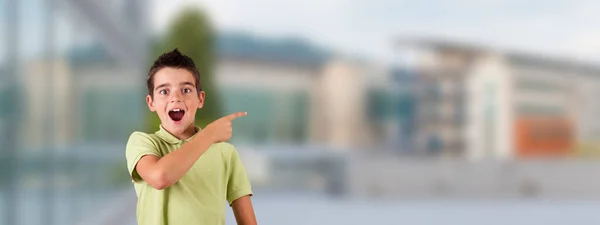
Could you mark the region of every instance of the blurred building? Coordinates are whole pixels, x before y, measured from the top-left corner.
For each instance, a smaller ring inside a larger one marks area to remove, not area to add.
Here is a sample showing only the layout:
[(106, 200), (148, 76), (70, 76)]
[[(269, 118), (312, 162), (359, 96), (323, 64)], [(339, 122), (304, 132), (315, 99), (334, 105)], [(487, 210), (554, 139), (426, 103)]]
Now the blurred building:
[[(139, 117), (142, 104), (136, 104), (143, 95), (143, 62), (145, 58), (145, 24), (142, 19), (146, 6), (135, 0), (111, 0), (99, 7), (94, 1), (37, 2), (41, 8), (26, 8), (24, 15), (46, 20), (34, 22), (44, 25), (30, 27), (45, 28), (41, 31), (34, 31), (53, 37), (40, 49), (34, 50), (44, 56), (27, 57), (23, 59), (23, 75), (19, 81), (22, 86), (24, 114), (20, 118), (24, 123), (20, 138), (28, 141), (21, 141), (26, 149), (37, 149), (41, 147), (62, 146), (82, 141), (105, 142), (121, 142), (134, 128), (138, 127), (141, 121)], [(64, 40), (76, 28), (78, 34)], [(28, 52), (24, 55), (32, 55)]]
[[(398, 148), (398, 137), (407, 137), (400, 134), (400, 125), (397, 118), (401, 96), (407, 94), (404, 87), (399, 89), (387, 70), (351, 59), (331, 56), (329, 52), (303, 41), (261, 39), (246, 35), (223, 34), (219, 37), (218, 48), (219, 57), (215, 76), (226, 112), (247, 111), (250, 116), (236, 122), (236, 133), (233, 142), (253, 145), (276, 144), (316, 144), (344, 149), (357, 148), (367, 145), (385, 145)], [(29, 128), (22, 132), (29, 134), (40, 133), (27, 142), (30, 148), (42, 147), (47, 140), (41, 134), (48, 131), (35, 128), (49, 123), (49, 114), (53, 118), (52, 134), (63, 139), (55, 144), (79, 141), (94, 142), (123, 141), (132, 130), (141, 129), (143, 118), (138, 117), (147, 109), (144, 101), (145, 89), (143, 85), (145, 74), (141, 70), (121, 61), (100, 43), (72, 46), (65, 56), (55, 60), (54, 73), (43, 72), (49, 67), (44, 62), (32, 63), (23, 83), (32, 83), (27, 89), (27, 115), (23, 119)], [(45, 110), (51, 104), (56, 113), (48, 114)], [(379, 76), (385, 80), (371, 79), (367, 76)], [(55, 97), (48, 98), (50, 88)], [(54, 76), (54, 82), (49, 84), (50, 75)]]
[(318, 143), (323, 143), (329, 146), (339, 149), (353, 149), (366, 145), (369, 140), (370, 132), (367, 119), (367, 86), (365, 83), (365, 67), (358, 62), (346, 59), (338, 58), (332, 58), (325, 66), (318, 76), (312, 89), (311, 120), (311, 141)]
[(243, 34), (227, 33), (220, 35), (217, 44), (219, 58), (216, 67), (215, 78), (220, 90), (226, 113), (238, 111), (247, 111), (249, 115), (235, 123), (235, 134), (232, 141), (239, 143), (259, 145), (264, 144), (292, 143), (299, 144), (304, 143), (309, 139), (310, 119), (309, 115), (312, 95), (323, 65), (328, 57), (328, 53), (306, 42), (298, 40), (271, 40)]
[[(25, 149), (36, 149), (40, 150), (47, 145), (48, 139), (45, 139), (50, 133), (55, 145), (63, 146), (74, 141), (75, 131), (74, 110), (73, 103), (74, 95), (72, 83), (72, 76), (67, 62), (61, 58), (55, 60), (44, 60), (30, 61), (26, 67), (26, 71), (22, 77), (20, 82), (25, 84), (24, 93), (24, 108), (27, 109), (21, 117), (24, 123), (21, 129), (22, 134), (18, 135), (24, 139), (20, 141)], [(43, 129), (48, 127), (48, 124), (54, 124), (51, 129)]]
[(46, 134), (50, 134), (55, 145), (62, 146), (79, 140), (97, 142), (123, 140), (135, 128), (139, 128), (141, 123), (139, 116), (143, 107), (143, 79), (143, 75), (136, 75), (135, 69), (125, 65), (120, 65), (106, 53), (101, 46), (86, 46), (72, 49), (67, 57), (54, 59), (53, 61), (43, 60), (29, 61), (21, 82), (25, 85), (24, 92), (24, 100), (26, 112), (21, 118), (25, 123), (23, 127), (21, 137), (28, 141), (22, 141), (24, 149), (39, 149), (47, 145), (48, 140)]
[(261, 38), (241, 33), (224, 33), (219, 36), (217, 47), (219, 58), (215, 76), (227, 112), (247, 111), (249, 116), (235, 122), (236, 132), (232, 140), (238, 143), (253, 145), (273, 144), (320, 145), (342, 150), (362, 149), (366, 146), (377, 147), (373, 149), (411, 150), (414, 131), (414, 109), (416, 102), (412, 92), (413, 85), (416, 81), (414, 72), (400, 68), (391, 70), (385, 66), (375, 64), (347, 56), (336, 55), (307, 41), (291, 39), (275, 39)]
[(418, 83), (416, 72), (404, 67), (389, 67), (378, 66), (366, 74), (368, 77), (364, 79), (366, 86), (366, 101), (367, 119), (369, 131), (369, 141), (372, 146), (377, 146), (383, 150), (401, 154), (413, 154), (414, 150), (413, 141), (415, 133), (415, 129), (416, 119), (415, 115), (417, 104), (415, 93)]
[[(7, 82), (0, 82), (0, 102), (4, 105), (14, 105), (13, 101), (14, 101), (12, 97), (14, 96), (11, 92), (10, 87), (11, 87), (9, 83)], [(0, 130), (4, 131), (9, 129), (5, 129), (5, 119), (6, 121), (10, 110), (8, 107), (3, 107), (1, 108), (0, 109)], [(0, 65), (0, 80), (4, 81), (8, 80), (8, 72), (6, 68), (6, 65)]]
[(133, 130), (142, 129), (144, 118), (140, 117), (147, 109), (144, 99), (146, 94), (145, 81), (146, 74), (140, 69), (120, 62), (110, 55), (106, 49), (99, 45), (90, 45), (73, 48), (68, 55), (73, 81), (72, 87), (76, 95), (73, 96), (73, 106), (71, 110), (75, 113), (70, 119), (76, 123), (77, 139), (92, 142), (125, 141)]
[(599, 115), (599, 103), (592, 100), (600, 90), (600, 68), (564, 59), (551, 58), (535, 55), (500, 51), (477, 46), (439, 41), (422, 40), (409, 43), (424, 48), (417, 67), (422, 85), (417, 92), (419, 104), (418, 111), (418, 133), (415, 142), (420, 151), (448, 155), (467, 156), (471, 158), (512, 158), (538, 156), (561, 156), (572, 155), (575, 147), (578, 143), (599, 139), (600, 120), (591, 115)]
[(413, 91), (414, 97), (417, 103), (415, 109), (415, 126), (414, 147), (419, 154), (434, 155), (440, 154), (447, 155), (463, 155), (466, 147), (466, 140), (464, 134), (466, 127), (465, 117), (467, 96), (466, 91), (466, 79), (473, 56), (469, 49), (452, 46), (439, 46), (432, 44), (432, 50), (421, 54), (417, 62), (416, 69), (415, 87)]
[[(3, 30), (1, 40), (6, 48), (4, 58), (0, 57), (2, 68), (0, 79), (0, 102), (4, 106), (0, 110), (0, 129), (3, 155), (2, 172), (3, 181), (0, 190), (0, 200), (4, 213), (0, 213), (1, 224), (75, 224), (79, 220), (98, 213), (110, 200), (112, 194), (100, 196), (127, 182), (122, 163), (124, 132), (130, 133), (133, 128), (129, 125), (141, 119), (129, 102), (123, 103), (130, 93), (136, 90), (143, 91), (143, 83), (130, 87), (127, 79), (140, 75), (146, 56), (145, 11), (148, 5), (138, 0), (81, 1), (73, 0), (56, 1), (52, 0), (14, 0), (1, 3)], [(90, 56), (100, 52), (105, 54), (98, 58)], [(86, 52), (86, 54), (71, 54), (78, 51)], [(103, 97), (98, 100), (97, 93), (102, 93)], [(88, 49), (97, 44), (99, 49)]]
[(346, 57), (335, 57), (328, 51), (303, 40), (258, 38), (249, 35), (224, 33), (220, 37), (218, 43), (219, 59), (216, 76), (227, 112), (247, 111), (249, 116), (236, 122), (236, 133), (233, 140), (239, 143), (259, 145), (264, 144), (312, 144), (329, 146), (335, 149), (347, 149), (356, 148), (375, 142), (377, 127), (370, 126), (372, 121), (368, 114), (369, 88), (372, 82), (367, 82), (367, 76), (374, 73), (385, 75), (383, 71), (377, 72), (362, 62)]

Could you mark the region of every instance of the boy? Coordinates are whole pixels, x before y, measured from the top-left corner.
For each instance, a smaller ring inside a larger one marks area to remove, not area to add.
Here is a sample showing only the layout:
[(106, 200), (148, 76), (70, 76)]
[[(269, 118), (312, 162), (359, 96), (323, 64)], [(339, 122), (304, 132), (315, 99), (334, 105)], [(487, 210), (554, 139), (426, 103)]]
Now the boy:
[(176, 49), (160, 56), (150, 68), (147, 81), (148, 93), (146, 100), (150, 110), (157, 113), (161, 122), (158, 132), (152, 133), (135, 132), (130, 136), (126, 148), (127, 165), (138, 198), (137, 207), (137, 220), (139, 225), (150, 225), (225, 224), (225, 208), (223, 204), (226, 200), (232, 208), (238, 224), (257, 224), (250, 198), (252, 194), (249, 180), (235, 148), (226, 142), (232, 137), (232, 121), (239, 117), (246, 116), (246, 112), (239, 112), (221, 118), (201, 129), (194, 124), (196, 110), (203, 107), (205, 94), (202, 90), (198, 71), (193, 61)]

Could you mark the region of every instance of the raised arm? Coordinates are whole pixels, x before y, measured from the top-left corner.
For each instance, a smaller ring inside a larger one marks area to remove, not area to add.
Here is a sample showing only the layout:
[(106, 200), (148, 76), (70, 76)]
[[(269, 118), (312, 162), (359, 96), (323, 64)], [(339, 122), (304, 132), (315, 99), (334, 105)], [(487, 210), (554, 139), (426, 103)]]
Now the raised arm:
[(155, 189), (161, 190), (172, 185), (181, 179), (193, 165), (197, 160), (213, 143), (225, 141), (229, 140), (232, 135), (232, 129), (231, 122), (236, 118), (247, 115), (243, 112), (239, 112), (221, 118), (211, 123), (202, 130), (190, 141), (175, 151), (160, 158), (154, 155), (146, 155), (141, 158), (135, 167), (135, 169), (142, 179)]

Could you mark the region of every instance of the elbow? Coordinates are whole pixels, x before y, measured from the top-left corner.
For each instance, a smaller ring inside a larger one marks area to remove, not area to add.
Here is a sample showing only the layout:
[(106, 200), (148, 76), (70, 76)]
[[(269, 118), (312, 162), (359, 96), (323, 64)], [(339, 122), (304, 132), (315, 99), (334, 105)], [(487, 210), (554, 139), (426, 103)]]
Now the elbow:
[(159, 170), (158, 172), (157, 170), (153, 177), (152, 182), (148, 182), (149, 185), (158, 190), (162, 190), (172, 185), (172, 184), (168, 178), (168, 177), (165, 171)]
[(162, 190), (168, 187), (169, 185), (165, 182), (156, 181), (152, 183), (149, 183), (151, 187), (152, 187), (157, 190)]

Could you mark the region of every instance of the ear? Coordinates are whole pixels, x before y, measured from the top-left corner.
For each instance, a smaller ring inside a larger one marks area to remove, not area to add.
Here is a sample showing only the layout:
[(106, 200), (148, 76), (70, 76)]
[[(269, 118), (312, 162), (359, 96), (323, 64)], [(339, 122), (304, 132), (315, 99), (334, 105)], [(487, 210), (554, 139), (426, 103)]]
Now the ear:
[(198, 97), (199, 101), (198, 104), (198, 108), (202, 108), (204, 103), (205, 97), (205, 92), (203, 91), (202, 90), (199, 94), (199, 99)]
[(152, 97), (149, 95), (147, 95), (146, 100), (147, 103), (150, 111), (155, 112), (156, 110)]

